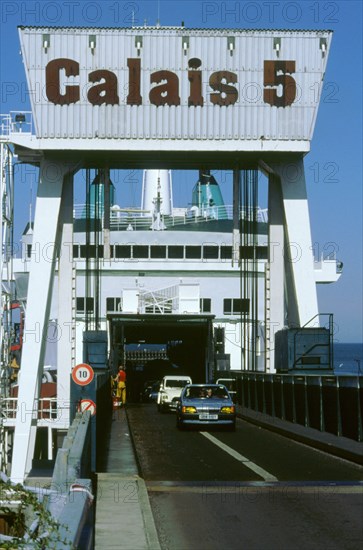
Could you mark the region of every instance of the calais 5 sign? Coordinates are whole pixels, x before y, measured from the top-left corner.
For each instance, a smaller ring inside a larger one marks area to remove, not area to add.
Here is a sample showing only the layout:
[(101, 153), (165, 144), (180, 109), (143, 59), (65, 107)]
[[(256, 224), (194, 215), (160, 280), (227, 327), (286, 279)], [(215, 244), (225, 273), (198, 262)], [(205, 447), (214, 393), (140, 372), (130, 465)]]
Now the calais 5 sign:
[[(58, 58), (49, 62), (46, 67), (46, 95), (49, 101), (56, 105), (68, 105), (79, 102), (81, 98), (81, 85), (85, 86), (89, 83), (93, 84), (87, 92), (87, 101), (93, 105), (120, 105), (120, 100), (118, 78), (114, 72), (107, 69), (99, 69), (92, 71), (88, 74), (88, 82), (70, 85), (66, 84), (68, 77), (78, 77), (80, 73), (80, 66), (77, 61), (67, 58)], [(291, 105), (296, 97), (296, 82), (291, 75), (295, 72), (295, 61), (267, 60), (264, 63), (264, 88), (263, 101), (273, 106), (284, 107)], [(158, 70), (150, 74), (150, 90), (148, 99), (150, 103), (156, 106), (177, 106), (181, 105), (179, 78), (175, 72), (168, 70)], [(225, 106), (234, 105), (238, 99), (238, 75), (228, 70), (220, 70), (212, 73), (209, 78), (209, 101), (214, 105)], [(188, 103), (189, 107), (203, 106), (205, 99), (202, 93), (202, 61), (198, 58), (191, 58), (188, 63), (188, 72), (189, 90)], [(127, 58), (128, 74), (128, 93), (126, 99), (126, 105), (143, 105), (143, 98), (140, 90), (141, 76), (141, 60), (137, 58)], [(61, 91), (61, 72), (65, 73), (64, 92)], [(277, 88), (282, 86), (278, 95)]]
[[(300, 31), (161, 28), (150, 27), (129, 29), (47, 28), (22, 27), (20, 31), (23, 58), (29, 85), (36, 137), (47, 140), (47, 148), (57, 147), (57, 140), (77, 139), (81, 148), (96, 147), (96, 141), (100, 148), (120, 151), (159, 150), (187, 150), (193, 140), (193, 150), (220, 150), (223, 141), (223, 151), (254, 150), (253, 141), (259, 140), (259, 149), (275, 151), (292, 149), (286, 141), (294, 141), (293, 151), (307, 151), (313, 133), (331, 39), (331, 31)], [(60, 147), (67, 148), (67, 143), (63, 142)]]

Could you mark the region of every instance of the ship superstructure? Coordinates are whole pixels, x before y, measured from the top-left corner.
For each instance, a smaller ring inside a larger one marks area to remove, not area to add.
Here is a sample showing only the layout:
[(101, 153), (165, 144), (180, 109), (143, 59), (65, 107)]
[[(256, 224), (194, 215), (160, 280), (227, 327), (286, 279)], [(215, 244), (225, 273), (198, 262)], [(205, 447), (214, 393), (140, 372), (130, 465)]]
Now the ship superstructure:
[[(86, 203), (74, 207), (74, 239), (72, 247), (74, 278), (73, 326), (77, 336), (74, 343), (75, 363), (82, 363), (82, 335), (85, 330), (107, 330), (111, 324), (110, 362), (129, 362), (129, 370), (137, 369), (143, 373), (139, 380), (155, 378), (150, 362), (160, 356), (187, 371), (190, 361), (201, 379), (212, 379), (215, 370), (253, 370), (268, 373), (271, 368), (266, 355), (266, 304), (268, 285), (268, 210), (257, 207), (240, 209), (238, 255), (234, 248), (233, 207), (224, 203), (220, 187), (210, 171), (200, 169), (189, 206), (173, 208), (172, 172), (167, 170), (145, 170), (140, 208), (115, 204), (115, 187), (104, 171), (96, 175), (90, 184)], [(32, 244), (32, 231), (29, 223), (23, 237), (23, 258), (15, 261), (15, 278), (24, 284), (31, 260), (37, 253)], [(316, 283), (335, 282), (341, 274), (336, 259), (327, 259), (321, 263), (315, 263)], [(55, 290), (52, 298), (50, 331), (57, 328), (58, 294)], [(56, 338), (49, 337), (46, 359), (56, 368)], [(105, 187), (110, 187), (108, 214), (105, 210)], [(161, 355), (155, 352), (156, 346), (167, 351)], [(109, 227), (109, 239), (104, 239), (105, 227)]]

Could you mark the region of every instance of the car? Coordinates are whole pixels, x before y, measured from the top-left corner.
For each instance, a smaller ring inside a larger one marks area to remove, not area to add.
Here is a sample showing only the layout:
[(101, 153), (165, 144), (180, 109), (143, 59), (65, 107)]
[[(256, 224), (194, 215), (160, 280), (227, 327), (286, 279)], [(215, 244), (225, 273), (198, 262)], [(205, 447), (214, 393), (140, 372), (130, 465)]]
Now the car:
[(159, 391), (160, 381), (153, 380), (149, 380), (144, 383), (142, 392), (140, 394), (140, 400), (145, 403), (156, 401), (158, 389)]
[(177, 403), (180, 397), (181, 392), (186, 385), (192, 383), (192, 379), (188, 376), (178, 375), (166, 375), (161, 381), (159, 390), (157, 398), (157, 406), (159, 412), (164, 412), (168, 410), (175, 411), (177, 406)]
[(160, 387), (160, 380), (157, 380), (152, 386), (149, 396), (149, 400), (156, 403), (158, 395)]
[(236, 424), (236, 413), (235, 406), (227, 389), (223, 384), (191, 384), (186, 386), (182, 392), (177, 405), (177, 418), (176, 423), (178, 428), (182, 429), (188, 426), (206, 427), (219, 426), (234, 431)]

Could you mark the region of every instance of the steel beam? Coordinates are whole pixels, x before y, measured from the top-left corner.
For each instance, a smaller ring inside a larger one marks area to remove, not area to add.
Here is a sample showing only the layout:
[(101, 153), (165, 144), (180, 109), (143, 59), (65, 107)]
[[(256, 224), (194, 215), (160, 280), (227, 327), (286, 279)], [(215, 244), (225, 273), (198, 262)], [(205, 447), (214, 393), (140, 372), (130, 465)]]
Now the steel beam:
[(269, 297), (269, 314), (266, 320), (269, 325), (271, 347), (269, 357), (269, 372), (275, 372), (274, 359), (274, 335), (277, 331), (282, 329), (285, 323), (285, 303), (284, 290), (285, 282), (284, 259), (284, 221), (282, 197), (280, 181), (274, 174), (270, 174), (268, 186), (268, 210), (269, 232), (268, 260), (269, 264), (269, 284), (270, 288)]
[(58, 417), (69, 426), (70, 410), (70, 376), (72, 367), (76, 366), (71, 362), (74, 360), (73, 356), (74, 324), (75, 322), (73, 308), (73, 283), (72, 279), (73, 275), (73, 176), (67, 175), (64, 179), (60, 217), (60, 224), (61, 238), (58, 268), (58, 332), (59, 330), (57, 345), (57, 393)]
[[(277, 164), (260, 162), (260, 168), (269, 176), (269, 255), (270, 277), (270, 308), (269, 313), (270, 319), (271, 341), (274, 341), (273, 334), (285, 326), (296, 327), (301, 327), (318, 315), (318, 307), (312, 248), (312, 242), (303, 158), (290, 155)], [(274, 349), (271, 349), (270, 372), (274, 372)]]
[(48, 160), (41, 160), (40, 169), (40, 181), (38, 186), (31, 260), (29, 278), (27, 306), (18, 397), (18, 408), (15, 429), (13, 454), (12, 459), (11, 479), (15, 482), (23, 482), (25, 477), (30, 471), (34, 451), (36, 424), (37, 420), (37, 401), (40, 390), (40, 382), (42, 374), (55, 268), (59, 245), (60, 234), (58, 227), (64, 176), (68, 171), (67, 164)]
[(289, 159), (275, 168), (280, 178), (285, 221), (285, 236), (286, 242), (285, 263), (287, 300), (287, 319), (288, 325), (302, 327), (318, 315), (318, 306), (314, 267), (314, 260), (312, 250), (312, 242), (303, 158), (292, 161)]

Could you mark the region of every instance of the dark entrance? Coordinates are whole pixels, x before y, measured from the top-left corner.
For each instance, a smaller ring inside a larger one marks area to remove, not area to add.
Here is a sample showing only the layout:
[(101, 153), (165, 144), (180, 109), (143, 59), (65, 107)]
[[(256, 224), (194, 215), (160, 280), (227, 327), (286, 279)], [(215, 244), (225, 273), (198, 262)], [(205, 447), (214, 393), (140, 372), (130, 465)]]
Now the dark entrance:
[(204, 382), (212, 378), (213, 362), (212, 325), (213, 315), (174, 315), (170, 314), (158, 315), (149, 314), (141, 315), (131, 314), (113, 313), (108, 315), (111, 346), (111, 361), (114, 369), (121, 363), (126, 365), (128, 401), (140, 401), (144, 386), (147, 382), (159, 380), (167, 374), (190, 375), (194, 383)]

